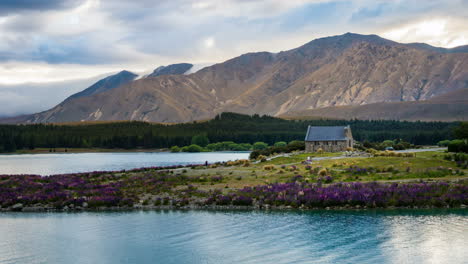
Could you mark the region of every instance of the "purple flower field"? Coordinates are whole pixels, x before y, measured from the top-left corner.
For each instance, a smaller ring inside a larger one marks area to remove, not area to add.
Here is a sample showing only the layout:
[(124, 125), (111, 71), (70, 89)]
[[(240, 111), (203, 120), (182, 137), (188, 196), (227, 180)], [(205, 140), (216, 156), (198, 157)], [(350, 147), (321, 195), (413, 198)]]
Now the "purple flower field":
[[(286, 183), (277, 183), (237, 189), (199, 189), (198, 184), (208, 184), (221, 183), (225, 180), (222, 176), (200, 177), (191, 177), (172, 171), (182, 166), (145, 168), (128, 171), (110, 172), (98, 172), (56, 175), (45, 177), (34, 175), (0, 175), (0, 205), (3, 210), (13, 210), (31, 207), (50, 209), (121, 208), (145, 207), (154, 208), (159, 206), (188, 207), (195, 205), (200, 207), (209, 206), (252, 206), (257, 208), (268, 207), (316, 208), (352, 206), (378, 207), (380, 208), (418, 206), (439, 207), (468, 205), (468, 181), (450, 182), (385, 183), (367, 182), (330, 183), (334, 180), (329, 175), (316, 183), (300, 182), (302, 176), (298, 176)], [(193, 169), (202, 165), (191, 165)]]
[(236, 201), (242, 201), (242, 205), (260, 205), (302, 207), (315, 208), (335, 206), (349, 206), (386, 207), (395, 206), (399, 207), (414, 206), (429, 206), (433, 207), (450, 206), (457, 206), (463, 204), (468, 204), (468, 188), (467, 184), (460, 184), (441, 182), (437, 182), (429, 183), (425, 182), (419, 183), (378, 183), (374, 182), (368, 183), (352, 182), (354, 183), (338, 183), (327, 185), (303, 183), (282, 183), (243, 188), (237, 191), (224, 195), (219, 194), (211, 198), (208, 202), (215, 203), (222, 202), (224, 205), (229, 199), (234, 205)]

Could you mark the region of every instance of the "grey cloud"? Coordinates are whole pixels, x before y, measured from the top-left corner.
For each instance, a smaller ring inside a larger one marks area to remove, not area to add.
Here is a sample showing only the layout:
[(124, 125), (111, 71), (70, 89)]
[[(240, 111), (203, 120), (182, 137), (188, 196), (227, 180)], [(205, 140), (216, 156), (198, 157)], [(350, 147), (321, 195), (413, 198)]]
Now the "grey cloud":
[[(203, 1), (189, 0), (101, 0), (96, 9), (107, 19), (105, 24), (97, 24), (94, 32), (81, 32), (74, 35), (56, 35), (44, 33), (48, 21), (46, 16), (19, 15), (6, 21), (0, 29), (0, 60), (39, 61), (50, 63), (101, 64), (117, 63), (135, 60), (135, 54), (171, 57), (178, 61), (189, 60), (210, 61), (217, 56), (224, 60), (227, 56), (240, 55), (240, 52), (252, 51), (259, 47), (258, 43), (265, 43), (262, 50), (277, 50), (274, 42), (285, 43), (282, 38), (291, 37), (307, 41), (319, 35), (339, 34), (349, 31), (360, 33), (379, 33), (385, 28), (391, 28), (399, 23), (403, 23), (426, 16), (458, 16), (466, 19), (467, 0), (442, 1), (438, 0), (418, 1), (414, 0), (404, 1), (369, 0), (348, 1), (306, 0), (207, 0)], [(45, 1), (8, 0), (0, 2), (0, 9), (11, 11), (60, 9), (79, 5), (82, 1), (51, 0)], [(202, 48), (203, 38), (213, 37), (217, 43), (212, 50)], [(117, 34), (111, 30), (117, 27), (123, 31)], [(341, 7), (343, 3), (347, 3), (345, 8)], [(319, 11), (308, 12), (315, 9)]]
[(84, 1), (80, 0), (2, 0), (0, 3), (0, 15), (8, 14), (26, 11), (36, 11), (57, 10), (64, 9), (73, 7), (79, 5)]
[(91, 78), (68, 81), (48, 83), (32, 83), (17, 85), (0, 85), (0, 116), (3, 117), (34, 113), (46, 110), (51, 108), (59, 103), (69, 96), (75, 93), (83, 90), (104, 77), (102, 75)]

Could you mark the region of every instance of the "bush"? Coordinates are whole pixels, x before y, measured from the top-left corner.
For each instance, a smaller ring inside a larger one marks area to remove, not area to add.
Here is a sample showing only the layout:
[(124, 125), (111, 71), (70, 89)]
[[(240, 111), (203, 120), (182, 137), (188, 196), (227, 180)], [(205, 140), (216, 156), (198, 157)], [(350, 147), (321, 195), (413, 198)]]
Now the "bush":
[(447, 147), (450, 143), (452, 141), (448, 140), (442, 140), (444, 141), (439, 141), (437, 145), (441, 147)]
[(263, 142), (255, 142), (253, 145), (253, 150), (263, 150), (267, 148), (268, 146), (269, 145)]
[(192, 145), (197, 145), (202, 147), (206, 147), (209, 143), (209, 140), (207, 136), (205, 135), (196, 135), (194, 136), (193, 136), (191, 141)]
[(288, 143), (287, 148), (289, 152), (291, 152), (297, 150), (305, 150), (305, 142), (303, 141), (299, 141), (295, 140), (297, 141), (292, 141)]
[(273, 145), (276, 147), (283, 147), (287, 146), (287, 143), (283, 141), (278, 141), (280, 142), (277, 142)]
[(203, 152), (204, 150), (203, 148), (198, 145), (194, 144), (191, 144), (193, 145), (183, 147), (181, 150), (183, 152)]
[(328, 173), (327, 169), (322, 169), (318, 172), (318, 176), (324, 176), (328, 174)]
[(456, 138), (461, 139), (468, 139), (468, 122), (462, 122), (458, 127), (454, 129), (454, 133)]
[(385, 141), (378, 143), (379, 142), (374, 142), (364, 141), (362, 145), (363, 147), (367, 149), (384, 150), (388, 147), (391, 147), (396, 150), (403, 150), (415, 147), (415, 146), (408, 142), (401, 140), (385, 140)]
[(468, 153), (468, 144), (467, 140), (452, 140), (448, 145), (448, 151), (451, 152), (461, 152)]
[(180, 152), (181, 150), (181, 148), (177, 146), (172, 146), (170, 149), (170, 151), (176, 153), (176, 152)]
[[(275, 146), (269, 147), (265, 149), (252, 151), (250, 154), (250, 159), (258, 159), (258, 156), (261, 155), (265, 156), (269, 156), (275, 153), (288, 153), (299, 150), (304, 150), (305, 148), (305, 142), (303, 141), (293, 141), (288, 144), (289, 145), (283, 146), (278, 146), (280, 147)], [(255, 145), (254, 148), (255, 149)]]

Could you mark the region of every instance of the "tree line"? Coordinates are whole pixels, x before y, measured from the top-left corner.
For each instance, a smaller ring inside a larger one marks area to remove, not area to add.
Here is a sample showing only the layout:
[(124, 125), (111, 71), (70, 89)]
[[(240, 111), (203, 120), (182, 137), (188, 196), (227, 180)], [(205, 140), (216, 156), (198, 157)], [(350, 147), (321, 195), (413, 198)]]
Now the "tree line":
[(250, 116), (233, 113), (222, 113), (211, 120), (204, 122), (195, 122), (169, 125), (141, 122), (137, 121), (89, 124), (64, 125), (50, 124), (0, 125), (0, 152), (10, 152), (20, 149), (49, 148), (123, 148), (127, 149), (138, 148), (168, 148), (172, 146), (189, 146), (192, 142), (192, 138), (197, 135), (206, 135), (210, 142), (216, 142), (231, 141), (239, 143), (247, 143), (264, 142), (270, 145), (280, 141), (290, 142), (294, 140), (304, 140), (308, 125), (319, 126), (341, 126), (350, 125), (355, 140), (360, 141), (378, 142), (397, 139), (406, 141), (418, 145), (436, 144), (438, 141), (455, 139), (451, 131), (461, 123), (457, 122), (418, 122), (396, 121), (330, 120), (288, 120), (267, 116), (254, 115)]

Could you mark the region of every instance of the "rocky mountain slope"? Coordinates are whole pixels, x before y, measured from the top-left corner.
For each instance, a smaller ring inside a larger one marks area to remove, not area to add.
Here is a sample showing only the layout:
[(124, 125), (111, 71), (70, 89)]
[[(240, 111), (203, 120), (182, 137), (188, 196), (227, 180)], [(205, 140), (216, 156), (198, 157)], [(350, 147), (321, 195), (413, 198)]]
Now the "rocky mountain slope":
[(177, 74), (183, 74), (190, 70), (193, 66), (193, 64), (185, 63), (180, 63), (178, 64), (174, 64), (166, 66), (161, 66), (157, 68), (150, 74), (146, 77), (156, 77), (164, 75)]
[(126, 84), (134, 80), (138, 76), (135, 74), (125, 70), (105, 78), (97, 82), (88, 88), (82, 91), (72, 95), (65, 100), (70, 100), (76, 98), (93, 95), (99, 93), (116, 88), (124, 84)]
[(287, 113), (281, 117), (288, 118), (313, 119), (321, 118), (328, 119), (339, 119), (380, 120), (387, 120), (426, 121), (468, 121), (468, 89), (462, 89), (434, 97), (428, 100), (420, 101), (394, 102), (387, 102), (362, 105), (337, 106)]
[[(189, 75), (175, 74), (152, 76), (130, 82), (109, 90), (88, 95), (68, 99), (51, 110), (24, 117), (21, 122), (52, 122), (108, 120), (137, 120), (161, 122), (184, 122), (210, 118), (218, 113), (227, 111), (251, 114), (256, 113), (277, 116), (287, 115), (329, 107), (375, 105), (359, 111), (373, 111), (390, 102), (405, 102), (409, 105), (454, 91), (468, 88), (468, 55), (463, 47), (449, 51), (420, 44), (401, 44), (372, 35), (361, 35), (348, 33), (343, 35), (317, 39), (295, 49), (277, 53), (261, 52), (245, 54), (222, 63), (207, 67)], [(380, 111), (380, 115), (369, 115), (373, 118), (399, 118), (390, 112)], [(441, 109), (426, 105), (435, 113)], [(436, 121), (437, 115), (424, 117)], [(326, 110), (311, 113), (326, 115)], [(410, 119), (419, 119), (418, 115), (413, 115)], [(406, 111), (413, 111), (411, 107)]]

